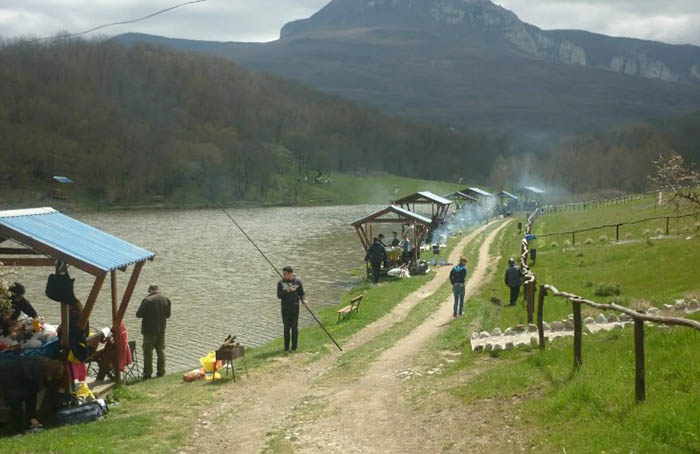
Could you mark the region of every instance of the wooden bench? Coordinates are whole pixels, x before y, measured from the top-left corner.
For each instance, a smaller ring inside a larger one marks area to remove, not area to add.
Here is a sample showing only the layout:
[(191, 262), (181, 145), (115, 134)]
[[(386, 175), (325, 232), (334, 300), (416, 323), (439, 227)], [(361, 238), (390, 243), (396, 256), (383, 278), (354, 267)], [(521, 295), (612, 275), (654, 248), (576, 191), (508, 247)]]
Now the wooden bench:
[(351, 300), (350, 305), (344, 307), (337, 311), (338, 315), (338, 319), (337, 323), (341, 322), (341, 318), (344, 319), (348, 317), (354, 312), (358, 312), (360, 304), (364, 296), (362, 295), (356, 297)]

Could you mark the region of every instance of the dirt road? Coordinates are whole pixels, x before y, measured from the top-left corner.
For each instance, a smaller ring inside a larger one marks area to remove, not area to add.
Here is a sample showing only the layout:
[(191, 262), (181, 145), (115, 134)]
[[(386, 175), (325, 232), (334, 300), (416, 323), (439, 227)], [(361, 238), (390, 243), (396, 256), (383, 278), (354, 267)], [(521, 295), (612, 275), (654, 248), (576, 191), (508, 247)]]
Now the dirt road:
[[(419, 449), (425, 453), (425, 441), (443, 431), (433, 423), (413, 414), (406, 408), (397, 372), (411, 362), (411, 357), (451, 319), (451, 297), (442, 303), (440, 310), (380, 355), (358, 379), (340, 382), (320, 380), (333, 369), (340, 353), (336, 352), (305, 367), (302, 361), (284, 358), (256, 373), (240, 384), (221, 393), (221, 404), (202, 415), (198, 427), (183, 452), (227, 452), (231, 450), (247, 453), (261, 452), (275, 436), (287, 447), (299, 452), (408, 452)], [(362, 329), (344, 344), (345, 354), (368, 342), (405, 318), (415, 306), (435, 293), (448, 278), (450, 266), (439, 269), (435, 278), (400, 302), (390, 313)], [(489, 254), (490, 245), (500, 230), (506, 226), (505, 221), (487, 236), (480, 248), (478, 264), (470, 273), (467, 285), (467, 298), (486, 281), (493, 259)], [(467, 244), (480, 236), (488, 226), (484, 226), (462, 239), (448, 259), (454, 264)], [(435, 443), (439, 445), (443, 441), (437, 436)]]

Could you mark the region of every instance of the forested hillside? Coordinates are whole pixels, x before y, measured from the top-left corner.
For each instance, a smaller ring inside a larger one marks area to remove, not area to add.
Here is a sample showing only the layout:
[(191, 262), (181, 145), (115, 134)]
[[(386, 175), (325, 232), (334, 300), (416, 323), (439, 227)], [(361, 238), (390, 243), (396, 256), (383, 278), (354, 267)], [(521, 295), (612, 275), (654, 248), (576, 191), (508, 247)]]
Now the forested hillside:
[(398, 120), (274, 77), (249, 73), (227, 60), (144, 45), (127, 46), (114, 42), (59, 39), (48, 43), (6, 42), (0, 49), (0, 186), (7, 188), (44, 187), (53, 175), (67, 175), (77, 181), (76, 190), (89, 199), (109, 203), (157, 199), (182, 200), (197, 192), (204, 199), (258, 199), (272, 192), (288, 193), (295, 191), (290, 185), (307, 175), (312, 178), (320, 173), (384, 170), (400, 175), (439, 179), (487, 176), (497, 145), (478, 134), (460, 134)]

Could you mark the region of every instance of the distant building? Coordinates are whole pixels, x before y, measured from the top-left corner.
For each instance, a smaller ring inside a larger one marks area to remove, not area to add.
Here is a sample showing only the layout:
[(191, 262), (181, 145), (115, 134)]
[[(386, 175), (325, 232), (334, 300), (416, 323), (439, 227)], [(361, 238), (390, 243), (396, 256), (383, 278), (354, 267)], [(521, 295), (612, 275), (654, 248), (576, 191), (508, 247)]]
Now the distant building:
[(72, 194), (73, 181), (69, 178), (64, 176), (54, 176), (48, 191), (48, 196), (53, 199), (62, 200), (66, 200), (70, 198)]
[(521, 209), (526, 210), (531, 210), (543, 205), (545, 196), (545, 191), (533, 186), (529, 186), (527, 187), (523, 187), (517, 192), (521, 202)]
[(499, 202), (497, 209), (497, 213), (507, 215), (511, 214), (518, 208), (519, 197), (516, 196), (506, 191), (502, 191), (496, 195)]

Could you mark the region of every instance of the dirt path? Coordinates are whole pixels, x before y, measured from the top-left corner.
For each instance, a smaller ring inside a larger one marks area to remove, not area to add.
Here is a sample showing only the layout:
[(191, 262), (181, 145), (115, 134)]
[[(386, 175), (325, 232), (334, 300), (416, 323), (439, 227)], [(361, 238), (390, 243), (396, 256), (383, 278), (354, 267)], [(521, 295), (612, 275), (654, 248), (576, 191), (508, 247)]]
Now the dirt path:
[[(318, 417), (318, 408), (327, 408), (323, 402), (331, 395), (337, 396), (336, 404), (355, 400), (352, 394), (357, 384), (338, 390), (315, 386), (314, 382), (330, 370), (340, 354), (335, 352), (309, 365), (305, 365), (301, 355), (276, 359), (262, 370), (252, 374), (249, 379), (218, 393), (222, 402), (201, 415), (196, 430), (181, 452), (227, 452), (234, 449), (238, 452), (252, 453), (259, 452), (264, 448), (268, 434), (289, 425), (289, 417), (303, 413), (309, 417), (309, 424)], [(388, 314), (365, 327), (344, 343), (343, 350), (348, 352), (369, 341), (406, 317), (413, 307), (436, 292), (449, 276), (450, 267), (441, 267), (435, 278), (405, 298)], [(415, 333), (385, 352), (376, 364), (386, 363), (387, 367), (378, 369), (373, 366), (361, 382), (386, 374), (397, 362), (405, 359), (421, 345), (410, 341)], [(485, 277), (488, 258), (488, 248), (495, 234), (491, 234), (480, 250), (480, 264), (469, 279), (468, 287), (472, 287)], [(483, 226), (462, 239), (448, 258), (451, 263), (455, 263), (466, 246), (484, 232), (488, 226)], [(322, 425), (327, 429), (328, 443), (323, 445), (322, 451), (328, 451), (335, 437), (332, 429), (346, 427), (344, 418), (348, 413), (342, 412), (335, 417), (341, 425), (335, 427), (336, 419)], [(439, 322), (431, 318), (417, 329), (418, 335), (426, 339), (437, 331)], [(380, 407), (393, 397), (385, 389), (372, 400), (378, 411), (373, 416), (381, 419), (385, 414)], [(371, 448), (362, 448), (361, 452), (390, 452)], [(392, 432), (390, 425), (382, 431)], [(372, 395), (368, 388), (363, 394)], [(374, 442), (368, 439), (368, 446), (372, 446)], [(342, 452), (354, 452), (343, 448)], [(357, 430), (366, 430), (365, 425)], [(311, 450), (318, 449), (318, 443)]]
[[(322, 415), (324, 424), (317, 424), (314, 420), (308, 428), (301, 424), (294, 425), (294, 429), (299, 435), (298, 452), (304, 452), (382, 453), (427, 452), (438, 452), (444, 449), (447, 442), (438, 426), (443, 424), (435, 420), (426, 421), (419, 415), (413, 415), (406, 407), (402, 390), (402, 380), (397, 374), (411, 364), (411, 360), (423, 346), (452, 320), (452, 297), (442, 303), (440, 309), (410, 333), (384, 352), (360, 379), (352, 382), (319, 390), (316, 397), (326, 408)], [(480, 248), (478, 264), (471, 274), (467, 284), (467, 298), (486, 282), (495, 259), (489, 257), (489, 249), (495, 237), (507, 223), (490, 233)]]

